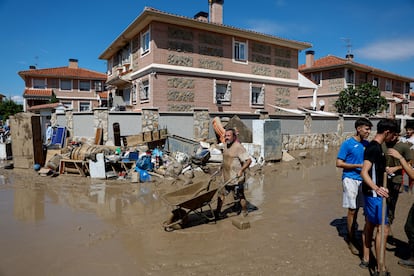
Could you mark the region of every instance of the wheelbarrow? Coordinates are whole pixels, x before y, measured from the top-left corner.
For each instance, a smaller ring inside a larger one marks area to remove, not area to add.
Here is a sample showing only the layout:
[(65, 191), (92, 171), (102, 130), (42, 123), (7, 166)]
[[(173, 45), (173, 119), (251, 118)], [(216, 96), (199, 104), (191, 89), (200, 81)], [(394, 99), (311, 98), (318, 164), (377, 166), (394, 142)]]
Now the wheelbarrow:
[(164, 194), (161, 197), (167, 204), (173, 207), (172, 215), (168, 220), (163, 223), (163, 226), (166, 231), (171, 231), (182, 228), (187, 223), (189, 215), (193, 213), (205, 219), (209, 222), (216, 220), (212, 206), (213, 199), (217, 192), (219, 190), (235, 179), (231, 179), (216, 187), (211, 187), (212, 178), (208, 183), (198, 182), (184, 187), (178, 190)]

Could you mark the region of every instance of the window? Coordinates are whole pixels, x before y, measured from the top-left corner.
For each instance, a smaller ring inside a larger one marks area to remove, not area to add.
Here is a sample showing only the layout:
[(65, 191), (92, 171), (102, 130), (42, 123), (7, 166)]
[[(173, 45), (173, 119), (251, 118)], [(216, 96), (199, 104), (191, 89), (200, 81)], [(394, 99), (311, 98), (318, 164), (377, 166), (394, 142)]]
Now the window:
[(234, 52), (233, 54), (234, 60), (239, 61), (246, 62), (247, 60), (247, 46), (245, 42), (234, 41)]
[(113, 62), (113, 58), (110, 58), (107, 62), (107, 75), (112, 75)]
[(141, 55), (143, 55), (148, 52), (149, 52), (150, 48), (150, 32), (149, 30), (147, 31), (141, 35)]
[(380, 86), (379, 85), (379, 83), (378, 78), (374, 78), (372, 82), (372, 85), (376, 87)]
[(90, 91), (90, 82), (89, 80), (85, 81), (86, 80), (80, 80), (79, 83), (79, 90), (82, 91)]
[(354, 75), (355, 75), (353, 70), (349, 69), (346, 72), (346, 83), (349, 84), (353, 84), (355, 83), (355, 79)]
[(323, 73), (319, 72), (317, 73), (311, 73), (311, 79), (314, 83), (318, 85), (321, 84), (321, 74)]
[(89, 108), (91, 107), (90, 102), (80, 102), (79, 105), (79, 111), (88, 111), (92, 110)]
[(385, 91), (392, 91), (392, 81), (388, 79), (386, 79), (385, 87)]
[(131, 92), (131, 101), (133, 105), (135, 105), (137, 101), (137, 92), (139, 85), (138, 85), (135, 83), (134, 83), (131, 90), (132, 94)]
[(230, 81), (227, 83), (217, 83), (215, 79), (214, 81), (214, 103), (219, 104), (230, 104), (231, 100), (231, 81)]
[(263, 106), (264, 104), (264, 98), (265, 88), (264, 84), (261, 86), (254, 86), (251, 84), (250, 83), (251, 97), (251, 105), (254, 106)]
[(145, 81), (141, 81), (139, 85), (139, 97), (140, 101), (145, 101), (149, 100), (149, 80), (143, 80)]
[(122, 50), (122, 64), (130, 64), (130, 43), (126, 44)]
[(102, 82), (100, 81), (94, 81), (94, 90), (97, 92), (101, 92), (102, 90)]
[(38, 89), (45, 89), (46, 87), (46, 79), (42, 79), (44, 78), (40, 79), (33, 79), (33, 88)]
[(72, 90), (72, 80), (67, 80), (63, 79), (62, 81), (61, 79), (60, 88), (61, 90), (65, 90), (68, 91)]
[(73, 109), (72, 102), (70, 101), (63, 101), (61, 102), (65, 107), (66, 108), (70, 110)]

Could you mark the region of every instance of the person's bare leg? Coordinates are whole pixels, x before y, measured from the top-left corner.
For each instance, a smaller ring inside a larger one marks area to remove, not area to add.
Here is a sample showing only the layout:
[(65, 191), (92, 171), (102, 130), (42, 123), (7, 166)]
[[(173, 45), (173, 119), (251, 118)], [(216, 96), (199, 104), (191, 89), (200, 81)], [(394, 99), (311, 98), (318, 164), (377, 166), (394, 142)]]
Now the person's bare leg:
[(352, 254), (357, 255), (359, 254), (359, 250), (356, 248), (354, 244), (355, 240), (355, 235), (354, 231), (356, 227), (356, 223), (358, 211), (359, 210), (355, 209), (348, 208), (347, 219), (347, 227), (348, 233), (347, 240), (348, 246)]
[(362, 239), (363, 241), (363, 254), (362, 261), (366, 263), (369, 263), (369, 259), (372, 241), (372, 237), (373, 233), (374, 225), (371, 223), (366, 219), (365, 222)]

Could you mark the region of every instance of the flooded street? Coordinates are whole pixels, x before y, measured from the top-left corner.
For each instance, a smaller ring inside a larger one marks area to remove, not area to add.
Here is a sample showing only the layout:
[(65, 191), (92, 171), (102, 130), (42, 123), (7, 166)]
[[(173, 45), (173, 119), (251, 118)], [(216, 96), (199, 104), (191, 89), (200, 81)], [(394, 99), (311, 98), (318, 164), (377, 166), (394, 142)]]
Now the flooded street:
[[(0, 275), (206, 275), (370, 275), (369, 271), (359, 268), (359, 258), (350, 253), (343, 239), (346, 230), (345, 211), (342, 207), (341, 170), (335, 167), (336, 149), (330, 149), (326, 152), (317, 150), (309, 151), (310, 155), (306, 159), (266, 164), (261, 171), (252, 170), (252, 178), (246, 191), (250, 212), (247, 218), (250, 223), (250, 229), (240, 230), (231, 223), (235, 217), (224, 218), (214, 223), (202, 223), (192, 215), (189, 227), (171, 232), (165, 232), (162, 223), (170, 216), (171, 207), (161, 199), (161, 195), (172, 188), (170, 182), (132, 183), (120, 180), (93, 180), (77, 176), (42, 177), (32, 170), (26, 171), (20, 169), (8, 170), (0, 169)], [(405, 254), (407, 239), (403, 231), (403, 225), (414, 196), (408, 193), (401, 193), (392, 230), (399, 246), (387, 245), (386, 264), (393, 275), (411, 275), (410, 271), (398, 266), (396, 261)], [(360, 232), (364, 224), (361, 211), (358, 221)]]

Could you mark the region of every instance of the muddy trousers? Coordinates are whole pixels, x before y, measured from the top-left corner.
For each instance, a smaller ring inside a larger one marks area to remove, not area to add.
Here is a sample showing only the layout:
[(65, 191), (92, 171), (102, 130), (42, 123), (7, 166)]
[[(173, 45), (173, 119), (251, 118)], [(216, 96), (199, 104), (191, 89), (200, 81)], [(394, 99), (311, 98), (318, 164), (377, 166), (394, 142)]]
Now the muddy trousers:
[(414, 257), (414, 204), (413, 204), (410, 209), (408, 214), (406, 222), (404, 228), (405, 232), (407, 236), (410, 249), (411, 257)]

